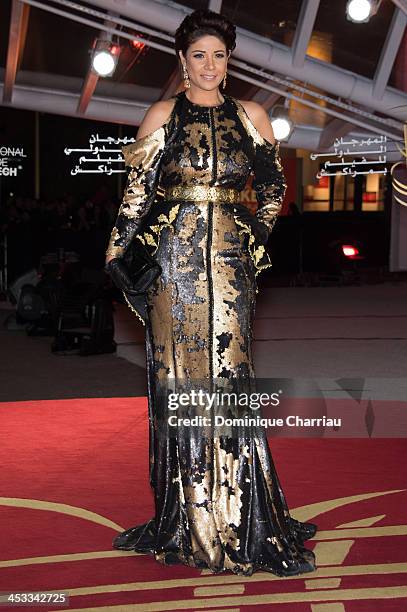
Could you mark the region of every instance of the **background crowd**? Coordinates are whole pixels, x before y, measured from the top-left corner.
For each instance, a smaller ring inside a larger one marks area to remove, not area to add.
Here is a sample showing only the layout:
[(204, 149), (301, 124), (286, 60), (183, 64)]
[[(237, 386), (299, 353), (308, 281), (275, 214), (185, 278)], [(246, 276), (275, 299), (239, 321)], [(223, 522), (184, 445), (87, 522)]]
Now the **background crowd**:
[(7, 248), (8, 274), (9, 283), (29, 269), (39, 267), (43, 257), (54, 254), (61, 259), (69, 252), (77, 254), (82, 265), (88, 268), (100, 269), (104, 267), (105, 250), (118, 208), (120, 202), (111, 196), (106, 189), (102, 188), (90, 196), (75, 196), (65, 193), (61, 197), (52, 199), (36, 199), (29, 197), (11, 196), (0, 206), (0, 226), (2, 238), (0, 262), (4, 264), (5, 248)]

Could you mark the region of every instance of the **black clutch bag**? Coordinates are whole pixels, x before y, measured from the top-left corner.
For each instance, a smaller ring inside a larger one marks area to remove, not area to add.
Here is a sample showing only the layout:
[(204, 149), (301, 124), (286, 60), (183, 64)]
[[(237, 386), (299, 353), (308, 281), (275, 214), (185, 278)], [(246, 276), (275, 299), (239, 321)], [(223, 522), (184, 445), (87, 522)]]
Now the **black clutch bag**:
[(122, 258), (112, 260), (106, 265), (105, 269), (110, 275), (117, 287), (121, 289), (128, 304), (132, 311), (136, 313), (141, 320), (146, 324), (148, 317), (148, 311), (146, 299), (146, 293), (148, 289), (161, 273), (162, 271), (161, 267), (143, 244), (137, 239), (133, 239), (130, 243), (125, 253)]
[(132, 289), (126, 289), (126, 295), (136, 295), (145, 293), (150, 286), (158, 277), (162, 271), (161, 267), (143, 244), (137, 239), (133, 239), (126, 251), (123, 257), (123, 262), (128, 272), (128, 276), (131, 281)]

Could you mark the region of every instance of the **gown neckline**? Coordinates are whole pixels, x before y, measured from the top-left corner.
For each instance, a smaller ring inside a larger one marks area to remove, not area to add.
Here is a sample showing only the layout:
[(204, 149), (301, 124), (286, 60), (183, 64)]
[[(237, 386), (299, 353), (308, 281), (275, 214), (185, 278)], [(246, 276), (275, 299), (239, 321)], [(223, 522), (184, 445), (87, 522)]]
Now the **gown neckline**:
[(187, 96), (185, 91), (184, 90), (183, 94), (186, 101), (191, 105), (199, 108), (208, 109), (218, 109), (222, 107), (226, 104), (226, 98), (225, 94), (223, 94), (224, 100), (222, 103), (215, 105), (202, 105), (191, 101)]

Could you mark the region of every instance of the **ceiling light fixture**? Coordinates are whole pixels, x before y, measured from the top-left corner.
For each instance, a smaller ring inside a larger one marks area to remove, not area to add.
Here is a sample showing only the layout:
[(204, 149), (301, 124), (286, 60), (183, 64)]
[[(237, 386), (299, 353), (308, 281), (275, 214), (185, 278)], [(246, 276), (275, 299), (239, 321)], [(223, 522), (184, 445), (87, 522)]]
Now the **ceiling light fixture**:
[(364, 23), (368, 22), (371, 16), (377, 13), (381, 0), (348, 0), (346, 8), (346, 15), (348, 20), (357, 23)]
[(270, 118), (274, 134), (276, 139), (280, 141), (285, 140), (290, 136), (293, 129), (293, 123), (289, 116), (289, 110), (286, 106), (278, 105), (274, 106), (270, 114)]
[(107, 77), (112, 76), (116, 68), (120, 51), (120, 47), (108, 40), (97, 40), (93, 50), (92, 61), (92, 70), (101, 77)]

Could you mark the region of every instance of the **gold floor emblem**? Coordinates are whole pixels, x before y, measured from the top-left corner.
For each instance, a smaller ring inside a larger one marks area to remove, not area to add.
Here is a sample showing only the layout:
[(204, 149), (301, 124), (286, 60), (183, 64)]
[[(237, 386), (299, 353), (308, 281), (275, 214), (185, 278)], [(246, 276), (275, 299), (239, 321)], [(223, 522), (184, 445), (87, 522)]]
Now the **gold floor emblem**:
[[(355, 520), (337, 525), (334, 529), (318, 532), (314, 538), (318, 569), (311, 574), (281, 578), (267, 572), (257, 572), (250, 577), (235, 575), (213, 575), (206, 569), (193, 578), (158, 580), (118, 584), (91, 585), (77, 588), (58, 588), (70, 594), (70, 612), (123, 610), (123, 605), (113, 605), (73, 609), (74, 596), (88, 596), (91, 605), (93, 595), (134, 591), (135, 595), (141, 591), (152, 594), (149, 603), (127, 603), (125, 609), (130, 612), (183, 610), (187, 609), (216, 611), (219, 607), (224, 612), (240, 612), (240, 606), (259, 606), (259, 610), (268, 608), (274, 604), (304, 603), (313, 612), (346, 612), (346, 601), (397, 599), (407, 598), (407, 585), (375, 587), (375, 575), (407, 574), (407, 562), (355, 565), (345, 565), (346, 558), (357, 540), (364, 538), (398, 537), (407, 535), (407, 525), (374, 526), (386, 516), (382, 514), (359, 518), (355, 512)], [(107, 518), (82, 508), (47, 501), (2, 497), (0, 505), (18, 508), (29, 508), (41, 511), (61, 513), (97, 524), (121, 533), (123, 528)], [(6, 568), (74, 561), (86, 563), (95, 559), (109, 559), (109, 564), (114, 563), (115, 558), (127, 556), (134, 558), (138, 553), (107, 550), (103, 551), (14, 559), (0, 561), (0, 568)], [(390, 490), (338, 498), (304, 506), (292, 510), (292, 515), (299, 520), (312, 520), (331, 510), (386, 495), (394, 495), (405, 490)], [(360, 588), (341, 588), (341, 579), (348, 576), (373, 576), (372, 586)], [(166, 589), (192, 588), (193, 598), (165, 601), (163, 594)], [(279, 591), (278, 582), (288, 580), (303, 581), (305, 586), (294, 592)], [(246, 593), (248, 586), (258, 582), (270, 582), (269, 592), (256, 595)], [(52, 591), (52, 584), (42, 586)], [(159, 593), (159, 599), (153, 597), (154, 592)]]

